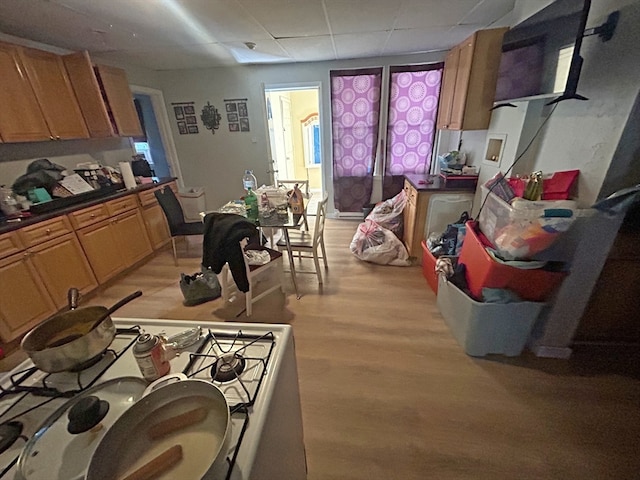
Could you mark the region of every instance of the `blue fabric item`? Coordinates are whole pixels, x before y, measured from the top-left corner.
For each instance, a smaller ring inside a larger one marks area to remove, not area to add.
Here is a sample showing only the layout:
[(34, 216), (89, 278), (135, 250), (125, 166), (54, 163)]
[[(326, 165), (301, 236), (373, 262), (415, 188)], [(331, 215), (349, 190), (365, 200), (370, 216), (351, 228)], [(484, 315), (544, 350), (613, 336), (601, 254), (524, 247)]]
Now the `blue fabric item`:
[(493, 303), (502, 304), (522, 302), (522, 298), (516, 293), (512, 291), (507, 289), (491, 288), (482, 288), (482, 295), (484, 303)]

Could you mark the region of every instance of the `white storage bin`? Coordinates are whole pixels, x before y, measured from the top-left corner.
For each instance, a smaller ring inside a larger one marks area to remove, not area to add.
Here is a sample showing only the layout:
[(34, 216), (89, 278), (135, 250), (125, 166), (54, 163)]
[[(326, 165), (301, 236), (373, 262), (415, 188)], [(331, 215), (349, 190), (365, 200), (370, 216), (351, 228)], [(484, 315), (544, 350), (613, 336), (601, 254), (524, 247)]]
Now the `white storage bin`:
[(448, 225), (456, 222), (463, 212), (467, 211), (471, 216), (474, 196), (476, 194), (471, 193), (463, 194), (435, 194), (430, 197), (427, 213), (424, 235), (425, 240), (433, 233), (442, 234), (446, 229)]
[(525, 346), (535, 322), (540, 313), (544, 303), (532, 302), (522, 302), (502, 304), (477, 302), (471, 298), (447, 280), (444, 276), (440, 275), (438, 280), (437, 303), (439, 309), (453, 335), (469, 356), (483, 356), (489, 354), (503, 354), (507, 356), (516, 356), (520, 354)]
[(200, 213), (206, 210), (205, 194), (204, 187), (187, 187), (179, 191), (180, 202), (183, 208), (184, 215), (186, 221), (201, 221)]

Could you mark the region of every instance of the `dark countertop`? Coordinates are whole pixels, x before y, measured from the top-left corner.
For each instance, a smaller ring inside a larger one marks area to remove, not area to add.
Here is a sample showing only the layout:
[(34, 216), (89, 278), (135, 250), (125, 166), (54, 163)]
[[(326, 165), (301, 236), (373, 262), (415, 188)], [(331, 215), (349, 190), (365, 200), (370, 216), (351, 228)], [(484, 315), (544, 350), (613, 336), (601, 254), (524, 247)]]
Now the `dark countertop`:
[(165, 178), (160, 178), (157, 182), (140, 185), (134, 189), (129, 190), (123, 189), (108, 193), (105, 195), (94, 199), (69, 206), (48, 212), (34, 215), (30, 217), (21, 219), (20, 221), (9, 222), (5, 221), (0, 221), (0, 235), (17, 229), (62, 215), (94, 205), (129, 195), (138, 193), (165, 184), (169, 183), (175, 180), (172, 176)]
[(410, 174), (405, 174), (405, 177), (414, 188), (419, 191), (440, 191), (475, 192), (476, 186), (455, 185), (457, 184), (455, 182), (446, 184), (444, 180), (438, 175)]

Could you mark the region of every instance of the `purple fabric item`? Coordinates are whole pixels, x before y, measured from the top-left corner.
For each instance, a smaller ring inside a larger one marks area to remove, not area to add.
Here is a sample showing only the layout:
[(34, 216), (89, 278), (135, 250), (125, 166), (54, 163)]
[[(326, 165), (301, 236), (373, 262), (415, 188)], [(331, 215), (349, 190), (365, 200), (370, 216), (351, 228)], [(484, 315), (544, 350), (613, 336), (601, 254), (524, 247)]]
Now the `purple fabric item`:
[(377, 73), (349, 74), (331, 76), (333, 150), (334, 202), (337, 209), (344, 212), (360, 212), (364, 206), (369, 203), (372, 189), (372, 179), (378, 138), (381, 80), (381, 71)]
[(389, 108), (386, 175), (419, 174), (428, 173), (436, 128), (436, 116), (438, 107), (442, 70), (396, 72), (391, 74), (391, 87)]

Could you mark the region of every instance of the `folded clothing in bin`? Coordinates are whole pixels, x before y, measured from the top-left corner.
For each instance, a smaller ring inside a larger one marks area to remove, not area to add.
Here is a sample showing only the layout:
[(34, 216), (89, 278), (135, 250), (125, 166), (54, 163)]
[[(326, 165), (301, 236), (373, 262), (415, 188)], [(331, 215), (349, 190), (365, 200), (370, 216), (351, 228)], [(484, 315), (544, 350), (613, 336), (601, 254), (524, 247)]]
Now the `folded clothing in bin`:
[(481, 240), (481, 234), (478, 230), (478, 223), (469, 221), (467, 225), (465, 240), (463, 244), (458, 262), (466, 266), (466, 276), (469, 289), (473, 296), (479, 299), (482, 298), (482, 288), (504, 288), (513, 290), (524, 300), (541, 302), (547, 300), (567, 275), (567, 272), (559, 271), (550, 271), (543, 268), (528, 269), (518, 268), (496, 261), (486, 250), (486, 246)]

